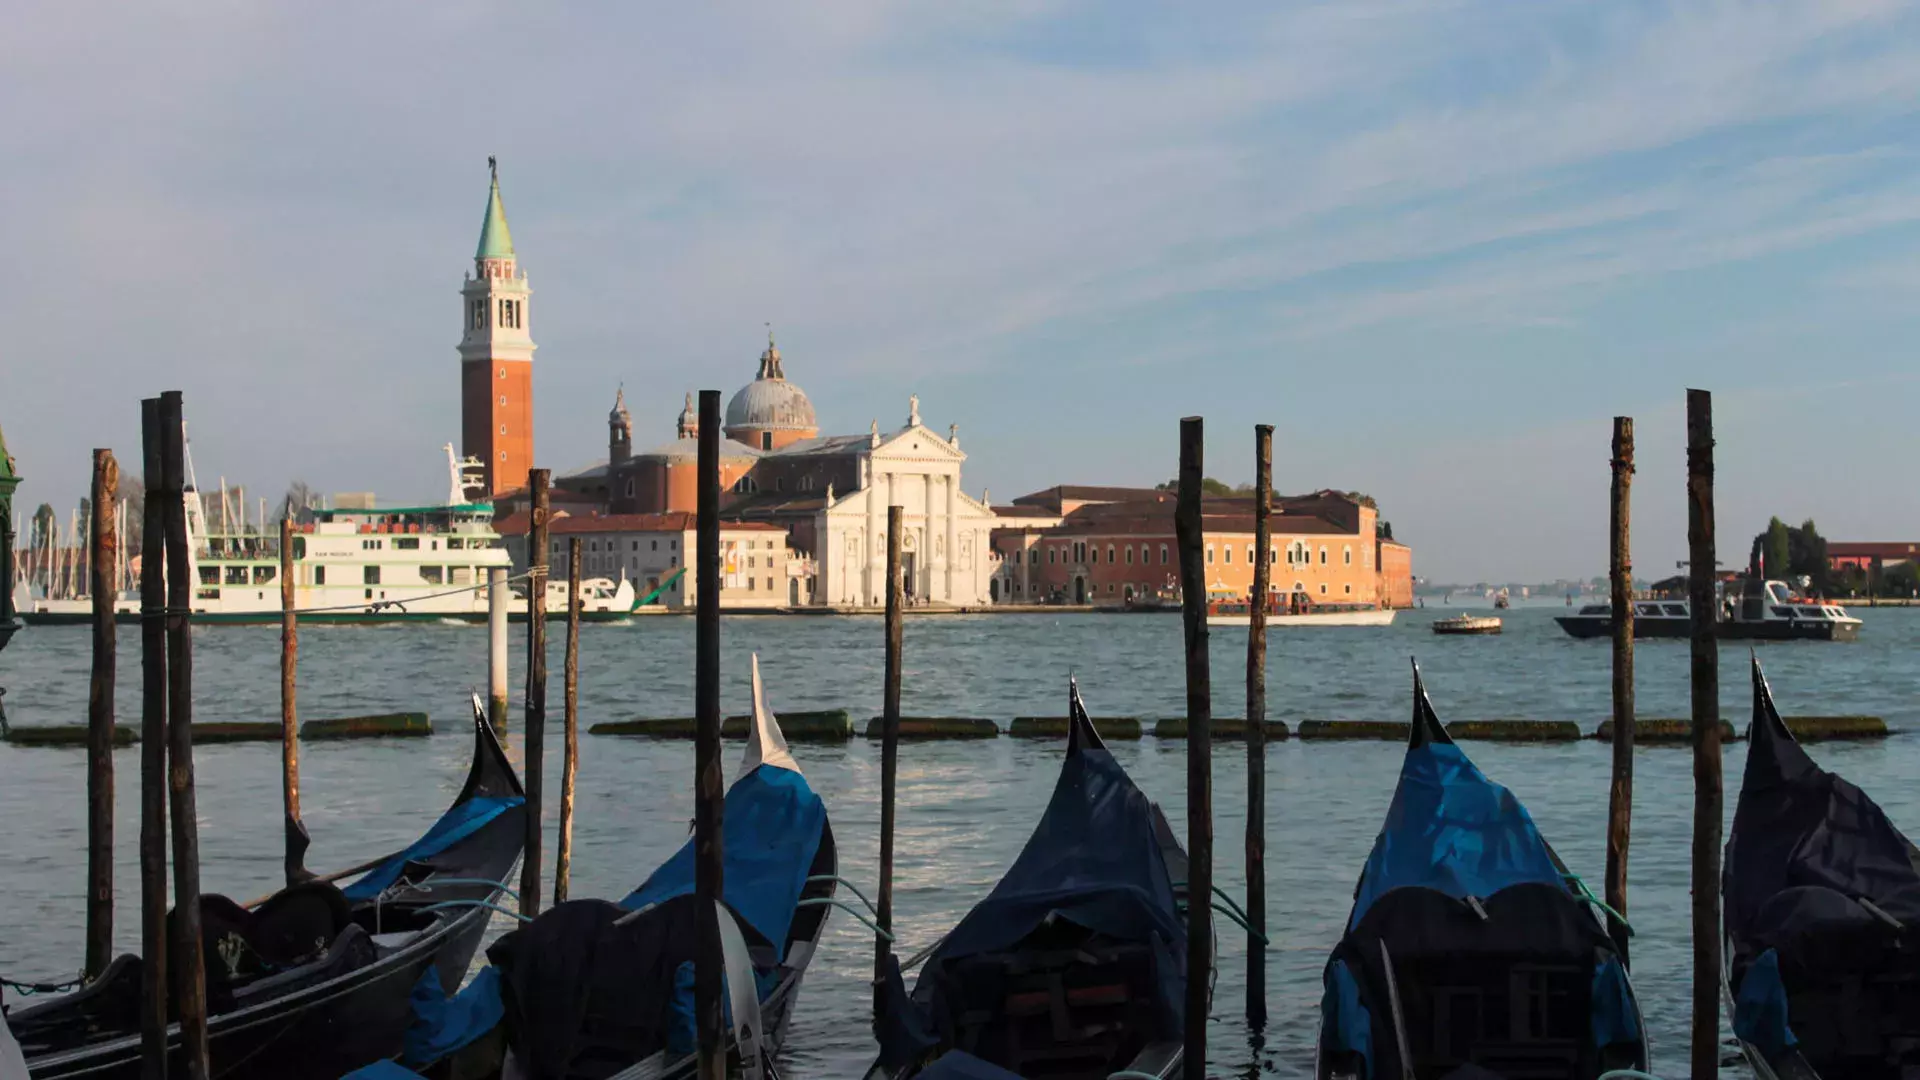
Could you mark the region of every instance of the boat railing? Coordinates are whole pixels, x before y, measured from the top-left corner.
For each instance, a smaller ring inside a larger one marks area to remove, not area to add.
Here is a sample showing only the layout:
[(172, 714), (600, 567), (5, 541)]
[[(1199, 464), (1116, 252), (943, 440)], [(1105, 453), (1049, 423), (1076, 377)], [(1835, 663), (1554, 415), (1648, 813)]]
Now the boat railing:
[(796, 902), (796, 908), (828, 906), (840, 909), (861, 922), (883, 940), (891, 944), (894, 940), (893, 935), (881, 928), (857, 907), (831, 897), (804, 898)]

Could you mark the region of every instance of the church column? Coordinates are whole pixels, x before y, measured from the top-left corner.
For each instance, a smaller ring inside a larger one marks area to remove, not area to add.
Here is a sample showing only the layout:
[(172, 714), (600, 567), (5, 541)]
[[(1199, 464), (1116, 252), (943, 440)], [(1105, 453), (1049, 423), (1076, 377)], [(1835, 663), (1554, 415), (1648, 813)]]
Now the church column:
[(878, 583), (883, 576), (884, 568), (880, 564), (886, 549), (886, 543), (882, 535), (880, 495), (877, 489), (877, 479), (872, 473), (871, 459), (862, 465), (867, 474), (865, 488), (867, 515), (867, 523), (865, 548), (866, 556), (863, 574), (862, 605), (874, 604), (873, 598), (880, 595)]
[[(958, 510), (958, 476), (950, 474), (946, 477), (946, 508), (947, 590), (949, 603), (958, 603), (961, 594), (956, 585), (959, 581)], [(964, 602), (971, 602), (974, 598), (969, 590)]]

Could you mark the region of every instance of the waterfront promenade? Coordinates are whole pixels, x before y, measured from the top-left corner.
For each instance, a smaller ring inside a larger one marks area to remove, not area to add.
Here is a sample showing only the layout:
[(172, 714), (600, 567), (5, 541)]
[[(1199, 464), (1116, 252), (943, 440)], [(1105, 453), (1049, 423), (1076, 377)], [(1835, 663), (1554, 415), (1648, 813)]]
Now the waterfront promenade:
[[(1270, 1006), (1273, 1020), (1261, 1049), (1251, 1046), (1242, 1019), (1243, 945), (1223, 922), (1213, 1041), (1217, 1076), (1303, 1076), (1309, 1067), (1321, 968), (1349, 906), (1354, 877), (1384, 813), (1402, 755), (1392, 743), (1287, 741), (1269, 748)], [(1559, 605), (1524, 605), (1507, 613), (1507, 633), (1496, 639), (1436, 639), (1427, 625), (1458, 606), (1403, 612), (1394, 628), (1273, 633), (1269, 710), (1278, 719), (1406, 719), (1408, 655), (1418, 656), (1444, 720), (1573, 719), (1589, 732), (1608, 712), (1607, 644), (1570, 640), (1551, 623)], [(1184, 699), (1178, 615), (1122, 617), (1054, 611), (1041, 616), (908, 618), (903, 709), (907, 714), (1011, 717), (1065, 712), (1065, 675), (1077, 673), (1095, 715), (1178, 716)], [(904, 949), (917, 950), (984, 894), (1028, 835), (1058, 771), (1057, 744), (1004, 738), (988, 742), (910, 743), (902, 746), (897, 918)], [(80, 958), (84, 817), (81, 751), (0, 748), (0, 856), (12, 870), (13, 905), (0, 916), (0, 972), (12, 977), (68, 974)], [(1635, 972), (1662, 1074), (1683, 1072), (1687, 982), (1687, 851), (1692, 791), (1686, 750), (1647, 746), (1640, 751), (1631, 887)], [(578, 895), (620, 895), (683, 841), (691, 811), (691, 743), (583, 736), (573, 882)], [(466, 687), (484, 684), (485, 632), (477, 627), (431, 625), (303, 629), (301, 701), (305, 717), (426, 708), (444, 725), (459, 717)], [(311, 744), (302, 755), (306, 814), (317, 868), (411, 838), (458, 784), (468, 747), (462, 738)], [(782, 710), (847, 707), (861, 727), (881, 703), (881, 622), (876, 618), (744, 617), (723, 619), (723, 709), (745, 711), (747, 651), (759, 650), (773, 705)], [(1860, 643), (1761, 646), (1783, 711), (1876, 714), (1899, 732), (1920, 731), (1920, 681), (1906, 660), (1920, 644), (1920, 611), (1871, 611)], [(250, 897), (276, 884), (280, 863), (277, 746), (196, 747), (206, 887)], [(582, 724), (692, 711), (692, 620), (645, 619), (588, 628), (582, 637)], [(1594, 741), (1549, 746), (1473, 744), (1475, 761), (1523, 800), (1573, 869), (1597, 884), (1602, 866), (1608, 750)], [(800, 1080), (848, 1076), (866, 1062), (871, 938), (851, 920), (834, 919), (800, 1005), (785, 1074)], [(195, 632), (197, 717), (207, 722), (270, 719), (277, 714), (277, 632), (271, 627), (207, 627)], [(28, 629), (0, 660), (15, 723), (74, 723), (84, 718), (87, 628)], [(831, 809), (846, 876), (862, 884), (875, 876), (879, 747), (861, 738), (839, 746), (797, 745), (798, 760)], [(1884, 741), (1817, 744), (1812, 753), (1873, 793), (1902, 827), (1920, 829), (1920, 795), (1911, 790), (1920, 744), (1900, 732)], [(1217, 882), (1239, 893), (1245, 759), (1236, 746), (1215, 751)], [(1114, 745), (1121, 762), (1184, 830), (1184, 746), (1150, 738)], [(1686, 643), (1646, 642), (1637, 651), (1642, 714), (1686, 714)], [(1217, 717), (1237, 712), (1245, 631), (1212, 632)], [(133, 844), (120, 845), (118, 945), (131, 950), (137, 938)], [(1744, 727), (1747, 702), (1744, 679), (1723, 679), (1725, 716)], [(119, 801), (119, 836), (136, 835), (130, 786)], [(123, 666), (121, 719), (136, 716), (132, 668)], [(1737, 782), (1745, 744), (1728, 747), (1729, 793)], [(137, 749), (120, 752), (121, 776), (134, 777)], [(132, 655), (134, 628), (123, 629), (123, 656)], [(1730, 671), (1746, 650), (1724, 648)], [(549, 791), (560, 765), (549, 747)], [(730, 774), (741, 744), (723, 750)], [(525, 656), (517, 626), (510, 657)]]

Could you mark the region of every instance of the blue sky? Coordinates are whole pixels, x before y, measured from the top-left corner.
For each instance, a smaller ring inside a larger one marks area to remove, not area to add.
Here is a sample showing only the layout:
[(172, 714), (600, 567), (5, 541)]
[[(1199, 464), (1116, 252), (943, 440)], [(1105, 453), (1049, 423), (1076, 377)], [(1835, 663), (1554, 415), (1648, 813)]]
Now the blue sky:
[(733, 389), (751, 377), (767, 321), (830, 431), (898, 425), (914, 392), (930, 425), (960, 424), (970, 490), (1006, 497), (1059, 482), (1147, 484), (1173, 475), (1178, 417), (1207, 417), (1211, 474), (1251, 478), (1250, 425), (1275, 422), (1278, 485), (1375, 493), (1425, 576), (1528, 579), (1604, 572), (1609, 417), (1635, 415), (1642, 445), (1635, 514), (1640, 569), (1661, 570), (1684, 552), (1683, 389), (1716, 391), (1723, 558), (1735, 562), (1768, 515), (1817, 519), (1830, 538), (1909, 539), (1919, 532), (1920, 369), (1911, 358), (1920, 288), (1920, 11), (1909, 5), (1841, 0), (1802, 4), (1353, 0), (1298, 4), (981, 3), (938, 5), (852, 0), (811, 5), (45, 4), (15, 13), (0, 41), (0, 243), (0, 423), (28, 481), (20, 498), (71, 506), (97, 444), (137, 459), (139, 397), (184, 389), (199, 474), (278, 493), (289, 479), (407, 499), (441, 491), (440, 444), (458, 436), (458, 287), (478, 231), (489, 154), (498, 154), (513, 237), (535, 290), (536, 428), (541, 463), (565, 470), (604, 454), (606, 407), (624, 381), (642, 444), (667, 436), (687, 389)]

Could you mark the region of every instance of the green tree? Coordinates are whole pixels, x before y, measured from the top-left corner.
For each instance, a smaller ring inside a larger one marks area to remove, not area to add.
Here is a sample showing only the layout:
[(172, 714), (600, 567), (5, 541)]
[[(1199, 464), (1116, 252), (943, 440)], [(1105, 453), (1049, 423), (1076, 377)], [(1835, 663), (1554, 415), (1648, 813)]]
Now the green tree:
[(31, 535), (33, 546), (43, 546), (49, 543), (55, 519), (55, 513), (50, 504), (42, 503), (36, 508), (31, 519)]
[(1792, 575), (1790, 534), (1788, 526), (1777, 517), (1772, 517), (1764, 535), (1763, 558), (1764, 576), (1769, 579), (1783, 580)]
[(1791, 569), (1794, 574), (1803, 574), (1809, 577), (1815, 590), (1822, 593), (1827, 591), (1831, 583), (1831, 575), (1828, 556), (1827, 542), (1819, 533), (1813, 520), (1808, 518), (1797, 531), (1799, 544), (1791, 557)]
[[(1235, 489), (1227, 483), (1211, 477), (1204, 477), (1201, 483), (1202, 495), (1220, 496), (1231, 495), (1235, 493)], [(1179, 487), (1178, 478), (1156, 485), (1156, 490), (1172, 492), (1177, 492)]]

